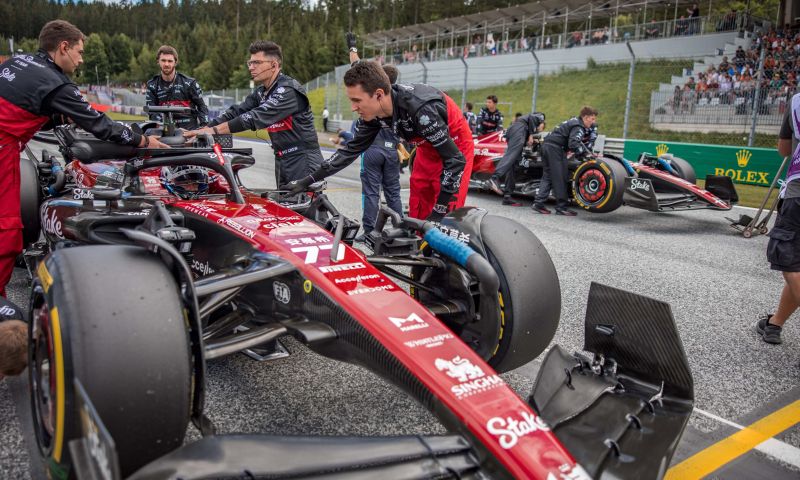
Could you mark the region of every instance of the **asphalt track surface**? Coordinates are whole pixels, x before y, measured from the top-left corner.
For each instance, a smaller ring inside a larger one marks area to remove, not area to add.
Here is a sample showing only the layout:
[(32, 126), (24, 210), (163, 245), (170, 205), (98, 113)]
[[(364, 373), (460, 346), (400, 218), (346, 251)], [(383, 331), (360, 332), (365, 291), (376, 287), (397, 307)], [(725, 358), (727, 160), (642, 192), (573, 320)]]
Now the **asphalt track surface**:
[[(696, 478), (709, 473), (708, 478), (797, 478), (800, 473), (800, 322), (795, 316), (786, 323), (781, 346), (765, 344), (753, 330), (756, 316), (775, 309), (783, 283), (780, 273), (770, 270), (765, 258), (766, 236), (746, 239), (729, 227), (724, 217), (753, 212), (737, 208), (730, 212), (704, 211), (656, 214), (625, 207), (605, 215), (582, 213), (573, 218), (533, 214), (529, 208), (505, 207), (494, 195), (471, 193), (467, 203), (516, 220), (531, 229), (549, 250), (559, 275), (562, 292), (561, 322), (554, 340), (568, 351), (580, 350), (583, 344), (583, 321), (590, 282), (598, 282), (670, 302), (694, 377), (696, 408), (673, 461), (673, 467), (686, 460), (683, 470), (674, 469), (670, 478)], [(285, 342), (292, 354), (289, 358), (259, 364), (239, 354), (209, 364), (208, 414), (222, 433), (357, 435), (439, 434), (445, 431), (432, 415), (386, 382), (363, 369), (323, 358), (291, 340)], [(26, 376), (0, 382), (0, 479), (42, 478), (42, 470), (35, 460), (27, 393)], [(329, 196), (343, 213), (360, 220), (361, 204), (357, 163), (329, 179)], [(244, 184), (255, 187), (274, 187), (273, 157), (265, 143), (243, 142), (239, 146), (254, 147), (257, 163), (242, 174)], [(503, 376), (521, 396), (527, 396), (538, 368), (538, 360)], [(28, 303), (26, 272), (18, 268), (9, 287), (9, 297), (22, 306)], [(722, 448), (746, 434), (765, 430), (759, 426), (768, 421), (778, 427), (740, 442), (742, 456)], [(408, 173), (402, 177), (404, 203), (408, 196)], [(199, 436), (190, 428), (189, 439)], [(722, 450), (708, 449), (715, 444)]]

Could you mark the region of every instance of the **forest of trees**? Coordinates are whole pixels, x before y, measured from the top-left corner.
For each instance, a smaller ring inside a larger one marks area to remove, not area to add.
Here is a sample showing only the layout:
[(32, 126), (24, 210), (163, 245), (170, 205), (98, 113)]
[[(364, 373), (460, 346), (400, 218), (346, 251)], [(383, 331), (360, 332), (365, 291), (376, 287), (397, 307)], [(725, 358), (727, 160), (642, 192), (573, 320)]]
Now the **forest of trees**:
[[(248, 56), (247, 47), (254, 39), (270, 39), (281, 45), (284, 52), (284, 71), (305, 83), (345, 62), (347, 57), (343, 33), (350, 29), (360, 34), (531, 2), (528, 0), (121, 0), (117, 2), (58, 0), (14, 0), (0, 2), (0, 54), (9, 54), (9, 38), (16, 40), (14, 48), (29, 52), (36, 51), (38, 32), (47, 21), (60, 18), (74, 23), (88, 36), (85, 46), (84, 64), (77, 80), (88, 83), (123, 82), (140, 82), (158, 73), (154, 53), (161, 44), (170, 44), (177, 48), (180, 56), (179, 70), (198, 79), (205, 89), (247, 87), (250, 77), (244, 64)], [(746, 1), (714, 1), (714, 10), (724, 11), (728, 8), (745, 9)], [(776, 11), (778, 0), (755, 2), (757, 9)]]
[(161, 44), (170, 44), (178, 49), (180, 59), (179, 70), (198, 79), (204, 89), (247, 87), (250, 77), (244, 64), (248, 56), (247, 47), (254, 39), (270, 39), (281, 45), (284, 51), (284, 70), (304, 83), (347, 61), (344, 34), (350, 27), (359, 34), (527, 2), (503, 0), (324, 0), (158, 0), (120, 1), (116, 3), (52, 0), (17, 0), (0, 2), (0, 54), (10, 54), (8, 38), (15, 38), (14, 48), (28, 52), (37, 50), (39, 29), (48, 21), (59, 18), (72, 22), (86, 34), (84, 63), (78, 80), (94, 83), (105, 83), (107, 76), (113, 82), (140, 82), (158, 73), (154, 53)]

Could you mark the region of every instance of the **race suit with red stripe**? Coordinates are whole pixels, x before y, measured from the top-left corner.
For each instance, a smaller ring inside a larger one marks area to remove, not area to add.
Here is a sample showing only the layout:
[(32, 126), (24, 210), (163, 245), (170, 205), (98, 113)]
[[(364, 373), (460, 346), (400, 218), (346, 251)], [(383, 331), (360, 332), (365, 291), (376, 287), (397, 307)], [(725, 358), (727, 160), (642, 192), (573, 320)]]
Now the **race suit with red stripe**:
[[(202, 97), (202, 90), (197, 80), (177, 72), (172, 82), (164, 80), (160, 74), (153, 77), (147, 82), (146, 105), (151, 106), (183, 106), (192, 108), (192, 113), (188, 115), (178, 114), (173, 115), (177, 127), (192, 130), (208, 124), (208, 109)], [(149, 115), (150, 120), (163, 121), (163, 115), (155, 113)]]
[(393, 114), (391, 118), (380, 118), (369, 121), (358, 120), (354, 139), (328, 159), (317, 172), (312, 173), (313, 180), (317, 181), (341, 170), (350, 164), (371, 145), (381, 128), (389, 125), (398, 136), (417, 146), (410, 183), (409, 216), (421, 219), (429, 218), (437, 220), (449, 211), (464, 205), (471, 173), (474, 154), (474, 146), (469, 126), (460, 109), (451, 98), (439, 90), (425, 84), (394, 84), (391, 90)]
[(232, 133), (248, 130), (267, 129), (276, 158), (276, 179), (279, 185), (307, 176), (319, 166), (322, 160), (318, 137), (313, 124), (313, 116), (305, 90), (301, 84), (291, 77), (281, 73), (268, 90), (264, 85), (258, 87), (240, 104), (231, 106), (226, 112), (210, 122), (208, 126), (215, 126), (227, 122)]
[(77, 87), (52, 60), (46, 52), (40, 51), (33, 55), (18, 55), (0, 64), (0, 295), (5, 296), (5, 288), (13, 270), (15, 258), (22, 250), (22, 224), (20, 208), (20, 152), (36, 132), (43, 128), (65, 122), (60, 116), (67, 117), (79, 126), (99, 138), (122, 144), (138, 145), (142, 137), (126, 126), (113, 121), (103, 114), (93, 109), (82, 97)]

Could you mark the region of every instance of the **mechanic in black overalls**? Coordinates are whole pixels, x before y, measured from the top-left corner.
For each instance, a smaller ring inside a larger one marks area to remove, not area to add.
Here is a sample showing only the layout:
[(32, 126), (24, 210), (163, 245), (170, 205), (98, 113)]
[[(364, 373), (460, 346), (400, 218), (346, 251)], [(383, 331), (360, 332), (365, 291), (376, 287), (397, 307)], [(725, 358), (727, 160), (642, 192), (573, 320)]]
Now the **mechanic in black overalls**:
[[(540, 112), (535, 112), (519, 117), (506, 132), (507, 149), (496, 167), (495, 172), (487, 182), (487, 187), (499, 195), (503, 195), (503, 205), (521, 206), (521, 204), (513, 200), (512, 196), (515, 184), (514, 169), (521, 158), (523, 149), (526, 143), (530, 145), (533, 141), (533, 134), (541, 132), (545, 125), (545, 114)], [(506, 182), (502, 191), (500, 186), (501, 181)]]
[[(188, 115), (178, 114), (173, 114), (176, 127), (191, 130), (204, 126), (208, 123), (208, 109), (202, 97), (202, 91), (197, 81), (177, 71), (178, 57), (176, 49), (167, 45), (162, 45), (157, 52), (157, 59), (161, 73), (147, 81), (146, 106), (180, 106), (192, 108), (192, 113)], [(163, 121), (163, 116), (158, 113), (149, 114), (150, 120)]]
[(544, 171), (532, 209), (540, 214), (550, 214), (551, 212), (543, 203), (548, 199), (552, 187), (556, 200), (556, 215), (575, 216), (576, 212), (568, 208), (568, 190), (567, 186), (568, 176), (567, 151), (571, 151), (577, 159), (581, 159), (592, 154), (591, 150), (584, 143), (585, 136), (591, 137), (591, 130), (595, 122), (598, 111), (591, 107), (585, 105), (581, 110), (580, 115), (563, 122), (549, 134), (545, 138), (541, 148), (541, 153), (544, 164)]
[(495, 132), (499, 130), (503, 130), (503, 115), (497, 108), (498, 99), (496, 95), (491, 95), (486, 98), (486, 106), (482, 108), (477, 117), (477, 134), (482, 135)]
[[(389, 208), (402, 215), (403, 213), (400, 195), (400, 164), (398, 155), (399, 139), (390, 128), (383, 128), (376, 137), (372, 144), (361, 156), (362, 161), (360, 175), (362, 186), (362, 224), (363, 232), (355, 238), (355, 241), (364, 242), (366, 236), (370, 234), (374, 228), (376, 222), (380, 200), (380, 192), (383, 188), (384, 197)], [(360, 60), (356, 46), (356, 36), (351, 32), (347, 32), (345, 37), (349, 50), (349, 57), (351, 66)], [(399, 74), (398, 69), (391, 65), (383, 65), (382, 67), (392, 85), (396, 84)]]
[(275, 155), (276, 179), (277, 185), (282, 185), (296, 179), (305, 178), (318, 168), (323, 159), (313, 121), (313, 114), (304, 88), (297, 80), (281, 73), (282, 51), (280, 46), (270, 41), (255, 41), (249, 46), (250, 58), (247, 64), (251, 76), (256, 84), (260, 84), (240, 105), (234, 105), (204, 128), (188, 132), (184, 135), (190, 138), (200, 134), (225, 134), (251, 130), (264, 129), (268, 131)]

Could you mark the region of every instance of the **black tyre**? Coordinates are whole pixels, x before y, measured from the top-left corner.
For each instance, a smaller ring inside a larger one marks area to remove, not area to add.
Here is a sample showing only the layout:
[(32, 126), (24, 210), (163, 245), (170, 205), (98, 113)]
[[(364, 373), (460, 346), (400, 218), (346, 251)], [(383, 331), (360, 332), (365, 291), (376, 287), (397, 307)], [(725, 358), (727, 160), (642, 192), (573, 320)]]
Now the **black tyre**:
[(678, 157), (673, 157), (668, 161), (674, 170), (675, 170), (679, 177), (693, 184), (696, 184), (696, 174), (694, 169), (690, 163), (683, 159)]
[(481, 232), (488, 258), (498, 275), (500, 282), (501, 317), (500, 321), (501, 335), (493, 356), (489, 360), (489, 364), (499, 372), (505, 372), (529, 363), (542, 353), (552, 340), (559, 322), (561, 307), (561, 296), (559, 279), (549, 254), (539, 239), (528, 229), (516, 222), (504, 217), (486, 215), (481, 225)]
[(39, 265), (32, 293), (29, 351), (29, 374), (35, 435), (42, 459), (52, 478), (74, 478), (68, 443), (79, 435), (73, 378), (80, 380), (116, 444), (122, 475), (126, 477), (145, 464), (182, 445), (190, 413), (192, 372), (188, 333), (176, 282), (159, 259), (141, 248), (111, 245), (75, 247), (55, 251)]
[[(516, 222), (504, 217), (486, 215), (481, 222), (481, 234), (487, 254), (487, 258), (497, 273), (500, 283), (498, 295), (501, 308), (501, 317), (481, 320), (495, 323), (500, 338), (497, 344), (484, 349), (484, 341), (477, 332), (490, 329), (474, 329), (468, 324), (474, 320), (449, 321), (446, 317), (441, 318), (460, 338), (477, 350), (490, 351), (492, 355), (485, 360), (498, 372), (508, 371), (528, 363), (536, 358), (550, 343), (558, 325), (561, 306), (560, 286), (557, 274), (549, 254), (536, 236), (528, 229)], [(476, 284), (465, 285), (459, 274), (449, 271), (431, 270), (415, 267), (412, 271), (412, 277), (429, 286), (443, 288), (449, 300), (472, 302), (475, 312), (479, 311), (480, 296)], [(423, 303), (430, 301), (436, 303), (442, 299), (412, 288), (412, 294)], [(430, 247), (425, 247), (423, 254), (430, 255)]]
[(619, 162), (612, 160), (597, 159), (583, 162), (575, 169), (572, 184), (572, 190), (573, 198), (579, 206), (593, 213), (606, 213), (615, 210), (621, 206), (623, 202), (625, 179), (628, 175), (626, 170)]
[(39, 208), (42, 202), (42, 191), (39, 184), (37, 168), (34, 162), (30, 159), (23, 157), (20, 160), (20, 199), (21, 203), (20, 207), (23, 226), (23, 245), (25, 246), (38, 241), (41, 229)]

